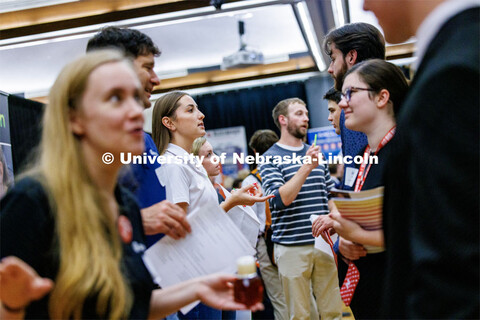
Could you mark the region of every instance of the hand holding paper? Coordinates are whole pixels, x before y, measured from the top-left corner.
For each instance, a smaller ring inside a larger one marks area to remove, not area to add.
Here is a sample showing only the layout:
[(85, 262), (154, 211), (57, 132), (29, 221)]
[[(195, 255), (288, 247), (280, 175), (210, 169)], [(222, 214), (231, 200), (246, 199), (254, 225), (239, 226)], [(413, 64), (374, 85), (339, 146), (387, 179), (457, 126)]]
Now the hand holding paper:
[[(334, 242), (335, 243), (336, 242), (338, 235), (334, 235), (329, 239), (325, 239), (324, 234), (326, 232), (322, 232), (322, 237), (316, 237), (314, 247), (319, 250), (325, 253), (326, 253), (336, 260), (335, 255), (332, 247)], [(310, 217), (310, 221), (313, 223), (318, 220), (317, 219), (321, 217), (326, 217), (312, 214)], [(331, 243), (330, 241), (331, 238)]]
[(380, 239), (379, 235), (383, 234), (382, 230), (368, 231), (364, 229), (359, 225), (351, 220), (346, 219), (341, 216), (339, 212), (329, 214), (329, 215), (333, 222), (333, 227), (338, 234), (342, 237), (353, 242), (362, 244), (366, 245), (379, 246), (383, 246), (383, 235)]
[(329, 229), (333, 228), (334, 222), (333, 218), (332, 220), (328, 215), (321, 215), (313, 221), (312, 226), (312, 235), (315, 237), (322, 235), (323, 238), (323, 232), (325, 231), (329, 231)]

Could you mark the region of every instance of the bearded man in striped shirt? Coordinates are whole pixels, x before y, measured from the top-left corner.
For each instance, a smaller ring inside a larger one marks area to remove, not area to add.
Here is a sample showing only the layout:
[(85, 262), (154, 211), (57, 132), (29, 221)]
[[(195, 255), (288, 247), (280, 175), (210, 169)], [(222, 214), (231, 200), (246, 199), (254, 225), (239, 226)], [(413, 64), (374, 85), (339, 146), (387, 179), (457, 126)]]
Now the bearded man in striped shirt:
[[(335, 210), (333, 202), (328, 199), (329, 190), (335, 186), (330, 176), (327, 163), (322, 163), (319, 147), (314, 145), (310, 146), (303, 142), (307, 132), (309, 119), (306, 104), (299, 98), (290, 98), (279, 102), (273, 110), (273, 118), (281, 133), (280, 140), (264, 153), (264, 159), (278, 159), (260, 164), (263, 191), (268, 195), (272, 194), (276, 197), (269, 200), (272, 217), (272, 224), (274, 248), (274, 254), (287, 304), (290, 319), (319, 319), (319, 313), (322, 319), (342, 319), (342, 305), (335, 262), (332, 257), (314, 248), (314, 240), (310, 215), (314, 214), (319, 215), (328, 214), (330, 209)], [(311, 305), (311, 290), (317, 305)], [(284, 160), (278, 162), (279, 157)]]

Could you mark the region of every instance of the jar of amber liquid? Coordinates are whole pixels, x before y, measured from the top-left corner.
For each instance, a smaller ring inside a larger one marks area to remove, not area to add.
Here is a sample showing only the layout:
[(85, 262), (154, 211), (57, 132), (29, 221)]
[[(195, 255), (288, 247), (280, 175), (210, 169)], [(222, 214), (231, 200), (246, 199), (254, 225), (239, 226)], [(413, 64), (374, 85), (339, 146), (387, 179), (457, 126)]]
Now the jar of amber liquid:
[(258, 278), (255, 261), (254, 257), (250, 256), (245, 256), (237, 259), (237, 278), (234, 283), (234, 297), (236, 302), (242, 303), (249, 307), (259, 302), (263, 302), (263, 288), (262, 281), (259, 276)]

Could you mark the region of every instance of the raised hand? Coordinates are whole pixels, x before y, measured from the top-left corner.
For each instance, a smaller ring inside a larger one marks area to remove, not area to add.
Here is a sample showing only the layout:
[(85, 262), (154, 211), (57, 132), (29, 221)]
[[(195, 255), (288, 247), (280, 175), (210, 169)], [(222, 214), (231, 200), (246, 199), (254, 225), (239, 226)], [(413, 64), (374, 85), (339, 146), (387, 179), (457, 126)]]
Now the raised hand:
[(17, 257), (12, 256), (1, 259), (0, 266), (0, 300), (6, 309), (17, 310), (21, 310), (27, 307), (32, 301), (40, 299), (48, 293), (53, 287), (53, 281), (49, 279), (40, 277), (33, 268)]
[(232, 196), (227, 199), (233, 206), (240, 205), (246, 205), (250, 206), (258, 202), (263, 202), (271, 198), (275, 197), (274, 195), (262, 196), (262, 194), (258, 187), (254, 183), (243, 187), (232, 192)]
[(311, 164), (308, 164), (309, 168), (312, 170), (318, 166), (322, 157), (320, 153), (320, 147), (315, 145), (311, 145), (309, 149), (308, 149), (306, 153), (306, 157), (311, 157)]

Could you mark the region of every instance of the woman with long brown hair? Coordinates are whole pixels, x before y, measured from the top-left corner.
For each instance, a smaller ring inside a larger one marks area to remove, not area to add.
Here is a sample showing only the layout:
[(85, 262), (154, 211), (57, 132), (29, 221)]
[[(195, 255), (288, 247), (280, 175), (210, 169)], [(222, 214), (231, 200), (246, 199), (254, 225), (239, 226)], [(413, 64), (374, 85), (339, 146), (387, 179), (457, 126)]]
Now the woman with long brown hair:
[[(204, 116), (191, 96), (184, 92), (178, 91), (173, 91), (159, 98), (155, 103), (152, 120), (152, 134), (159, 153), (167, 157), (186, 159), (191, 155), (193, 144), (196, 139), (205, 135)], [(174, 162), (168, 162), (160, 167), (157, 172), (159, 179), (166, 189), (167, 200), (179, 205), (188, 215), (194, 208), (210, 203), (218, 204), (218, 197), (205, 169), (200, 162), (195, 163), (183, 161), (182, 163)], [(238, 205), (252, 205), (257, 202), (263, 202), (273, 196), (262, 197), (261, 193), (257, 191), (254, 185), (250, 185), (238, 190), (219, 205), (224, 211), (228, 211)], [(181, 318), (190, 319), (221, 319), (221, 312), (200, 305)]]

